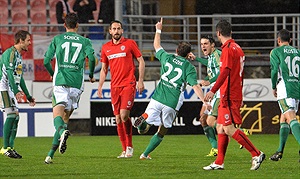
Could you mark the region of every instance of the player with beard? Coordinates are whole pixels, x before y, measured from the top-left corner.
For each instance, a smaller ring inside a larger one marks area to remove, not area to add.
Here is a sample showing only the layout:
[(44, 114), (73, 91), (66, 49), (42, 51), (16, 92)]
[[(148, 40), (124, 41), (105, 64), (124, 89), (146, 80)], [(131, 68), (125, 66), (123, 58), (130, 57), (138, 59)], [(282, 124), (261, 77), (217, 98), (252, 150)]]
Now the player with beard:
[[(98, 89), (98, 96), (103, 99), (102, 88), (104, 83), (108, 72), (108, 67), (110, 67), (111, 79), (111, 100), (113, 112), (115, 116), (117, 125), (117, 130), (122, 146), (122, 153), (116, 158), (129, 158), (133, 156), (132, 133), (132, 123), (129, 117), (131, 108), (132, 108), (134, 102), (134, 98), (136, 93), (136, 88), (140, 94), (144, 89), (144, 77), (145, 63), (141, 53), (135, 41), (131, 39), (126, 38), (122, 37), (123, 33), (122, 22), (115, 20), (110, 23), (109, 32), (112, 38), (113, 39), (102, 46), (101, 55), (102, 68), (100, 74), (99, 84)], [(136, 59), (139, 65), (138, 69), (139, 75), (138, 83), (136, 85), (134, 58)]]
[(25, 94), (30, 106), (35, 106), (35, 100), (29, 93), (27, 88), (23, 77), (22, 64), (22, 60), (21, 51), (28, 51), (28, 48), (31, 43), (30, 33), (28, 31), (20, 30), (15, 35), (15, 44), (11, 47), (6, 50), (5, 51), (0, 59), (0, 64), (1, 68), (0, 73), (0, 104), (1, 110), (6, 113), (6, 118), (5, 122), (3, 126), (3, 146), (0, 151), (0, 153), (7, 157), (19, 159), (23, 157), (15, 151), (14, 147), (14, 143), (16, 136), (18, 127), (19, 119), (18, 103), (17, 100), (22, 99)]

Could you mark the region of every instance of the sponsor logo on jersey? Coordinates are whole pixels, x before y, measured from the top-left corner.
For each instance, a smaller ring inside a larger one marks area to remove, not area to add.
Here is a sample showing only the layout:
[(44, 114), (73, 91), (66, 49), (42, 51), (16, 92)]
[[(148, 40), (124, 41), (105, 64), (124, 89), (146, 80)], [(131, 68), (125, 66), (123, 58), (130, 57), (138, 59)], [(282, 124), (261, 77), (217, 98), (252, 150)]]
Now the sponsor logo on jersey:
[(109, 60), (117, 58), (126, 57), (126, 53), (125, 52), (121, 53), (113, 54), (106, 57), (109, 59)]

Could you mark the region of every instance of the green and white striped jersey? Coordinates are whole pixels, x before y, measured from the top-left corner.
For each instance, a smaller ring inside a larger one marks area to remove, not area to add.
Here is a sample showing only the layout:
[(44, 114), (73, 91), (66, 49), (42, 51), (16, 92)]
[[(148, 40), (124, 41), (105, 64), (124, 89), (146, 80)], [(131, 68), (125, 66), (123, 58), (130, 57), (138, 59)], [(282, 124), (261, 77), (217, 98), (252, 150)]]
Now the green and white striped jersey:
[[(5, 51), (2, 55), (0, 62), (0, 68), (1, 66), (0, 75), (0, 91), (8, 91), (8, 89), (9, 85), (11, 89), (15, 95), (18, 91), (18, 90), (21, 80), (23, 74), (22, 67), (22, 57), (21, 55), (14, 46), (13, 46), (5, 50)], [(9, 79), (9, 75), (13, 76)]]
[(220, 61), (221, 51), (217, 49), (216, 49), (211, 53), (213, 54), (208, 55), (208, 58), (206, 59), (197, 57), (196, 60), (197, 61), (206, 66), (207, 66), (207, 78), (206, 76), (205, 80), (208, 80), (211, 84), (214, 83), (219, 75), (220, 71)]

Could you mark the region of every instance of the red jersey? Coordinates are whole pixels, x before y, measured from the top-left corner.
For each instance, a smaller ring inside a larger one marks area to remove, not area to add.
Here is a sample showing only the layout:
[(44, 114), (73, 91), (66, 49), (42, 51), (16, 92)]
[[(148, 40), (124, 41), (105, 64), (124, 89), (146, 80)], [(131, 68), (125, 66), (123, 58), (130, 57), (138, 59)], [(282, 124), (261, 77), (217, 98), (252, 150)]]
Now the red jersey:
[(243, 72), (244, 62), (245, 58), (244, 53), (239, 45), (232, 39), (230, 39), (225, 42), (222, 46), (222, 53), (220, 59), (220, 75), (225, 68), (229, 68), (230, 72), (228, 76), (220, 88), (220, 96), (222, 100), (242, 100), (243, 96), (242, 97), (243, 77)]
[(134, 58), (137, 58), (142, 56), (142, 55), (135, 41), (133, 40), (122, 37), (119, 43), (120, 44), (113, 44), (112, 40), (108, 42), (102, 46), (101, 57), (101, 62), (105, 63), (109, 63), (108, 64), (110, 68), (111, 78), (111, 87), (119, 87), (126, 86), (129, 84), (135, 84), (136, 82), (135, 73), (135, 69)]

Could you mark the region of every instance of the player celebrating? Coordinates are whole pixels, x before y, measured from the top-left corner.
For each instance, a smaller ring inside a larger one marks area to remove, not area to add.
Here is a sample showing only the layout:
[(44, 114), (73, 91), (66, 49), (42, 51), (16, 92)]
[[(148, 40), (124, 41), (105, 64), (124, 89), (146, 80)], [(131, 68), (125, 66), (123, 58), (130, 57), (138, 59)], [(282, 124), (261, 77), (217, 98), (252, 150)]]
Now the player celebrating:
[(252, 155), (252, 166), (249, 170), (256, 170), (259, 168), (265, 157), (265, 154), (257, 149), (252, 143), (246, 135), (240, 130), (235, 128), (234, 124), (242, 124), (242, 118), (240, 112), (240, 107), (242, 103), (243, 69), (243, 65), (245, 56), (241, 48), (232, 38), (232, 28), (230, 23), (225, 20), (220, 20), (216, 26), (217, 37), (222, 44), (222, 53), (220, 59), (220, 74), (215, 84), (211, 90), (207, 93), (205, 97), (205, 101), (210, 101), (213, 97), (217, 90), (220, 89), (220, 103), (218, 111), (217, 125), (218, 139), (218, 155), (216, 160), (210, 165), (202, 168), (205, 170), (217, 170), (224, 169), (224, 160), (229, 141), (228, 135), (245, 147)]
[(140, 156), (140, 160), (148, 159), (152, 159), (149, 155), (162, 141), (169, 128), (170, 129), (178, 111), (183, 103), (182, 93), (185, 89), (186, 83), (192, 86), (195, 92), (199, 98), (203, 101), (203, 94), (202, 90), (200, 86), (197, 82), (197, 73), (194, 66), (190, 62), (187, 58), (191, 50), (191, 45), (186, 42), (180, 42), (176, 50), (177, 55), (172, 54), (168, 54), (161, 46), (160, 41), (160, 36), (162, 28), (162, 17), (160, 21), (156, 25), (156, 31), (153, 44), (156, 52), (156, 58), (160, 61), (161, 65), (161, 78), (149, 103), (144, 114), (134, 121), (134, 126), (138, 128), (138, 132), (142, 134), (146, 133), (149, 129), (151, 125), (159, 126), (156, 134), (151, 138), (150, 142), (144, 152)]
[[(68, 13), (65, 19), (64, 27), (66, 28), (66, 33), (61, 34), (54, 37), (45, 55), (44, 64), (47, 70), (53, 79), (53, 95), (52, 97), (54, 125), (56, 130), (53, 139), (52, 147), (49, 152), (45, 160), (46, 165), (51, 163), (55, 152), (58, 148), (60, 153), (62, 154), (66, 151), (67, 147), (66, 143), (70, 133), (67, 127), (70, 117), (74, 110), (78, 108), (79, 100), (83, 90), (85, 59), (87, 56), (89, 60), (89, 79), (92, 84), (95, 80), (93, 76), (95, 65), (94, 49), (92, 47), (90, 40), (76, 33), (78, 28), (78, 16), (74, 13)], [(56, 59), (55, 71), (53, 71), (50, 62), (55, 55)]]
[[(215, 48), (215, 41), (210, 35), (206, 35), (202, 37), (201, 36), (200, 42), (202, 51), (205, 56), (207, 56), (207, 59), (197, 57), (192, 53), (191, 52), (188, 59), (195, 60), (206, 66), (207, 66), (207, 77), (203, 80), (199, 81), (202, 86), (208, 86), (212, 87), (214, 84), (216, 80), (219, 75), (220, 69), (220, 59), (221, 51)], [(209, 111), (206, 110), (206, 106), (202, 106), (201, 110), (200, 111), (200, 121), (203, 128), (205, 134), (212, 147), (212, 148), (207, 156), (217, 156), (218, 152), (217, 147), (217, 140), (215, 134), (215, 129), (216, 119), (218, 115), (218, 109), (220, 98), (219, 90), (214, 96), (214, 97), (211, 102), (212, 109), (213, 110)]]
[[(102, 91), (102, 87), (105, 81), (108, 71), (108, 67), (110, 67), (111, 79), (111, 101), (113, 109), (113, 112), (116, 118), (118, 136), (119, 136), (122, 146), (123, 151), (121, 153), (117, 158), (129, 158), (133, 156), (132, 133), (132, 125), (130, 117), (130, 111), (134, 103), (134, 99), (136, 92), (136, 87), (137, 85), (137, 90), (140, 94), (144, 89), (144, 82), (143, 84), (144, 77), (145, 63), (141, 53), (135, 41), (122, 37), (123, 31), (122, 22), (115, 20), (110, 23), (109, 32), (113, 39), (102, 46), (101, 54), (101, 58), (102, 66), (100, 73), (100, 77), (98, 89), (98, 95), (101, 99), (103, 96)], [(135, 57), (139, 64), (139, 76), (138, 83), (136, 86), (135, 69), (134, 59)]]

